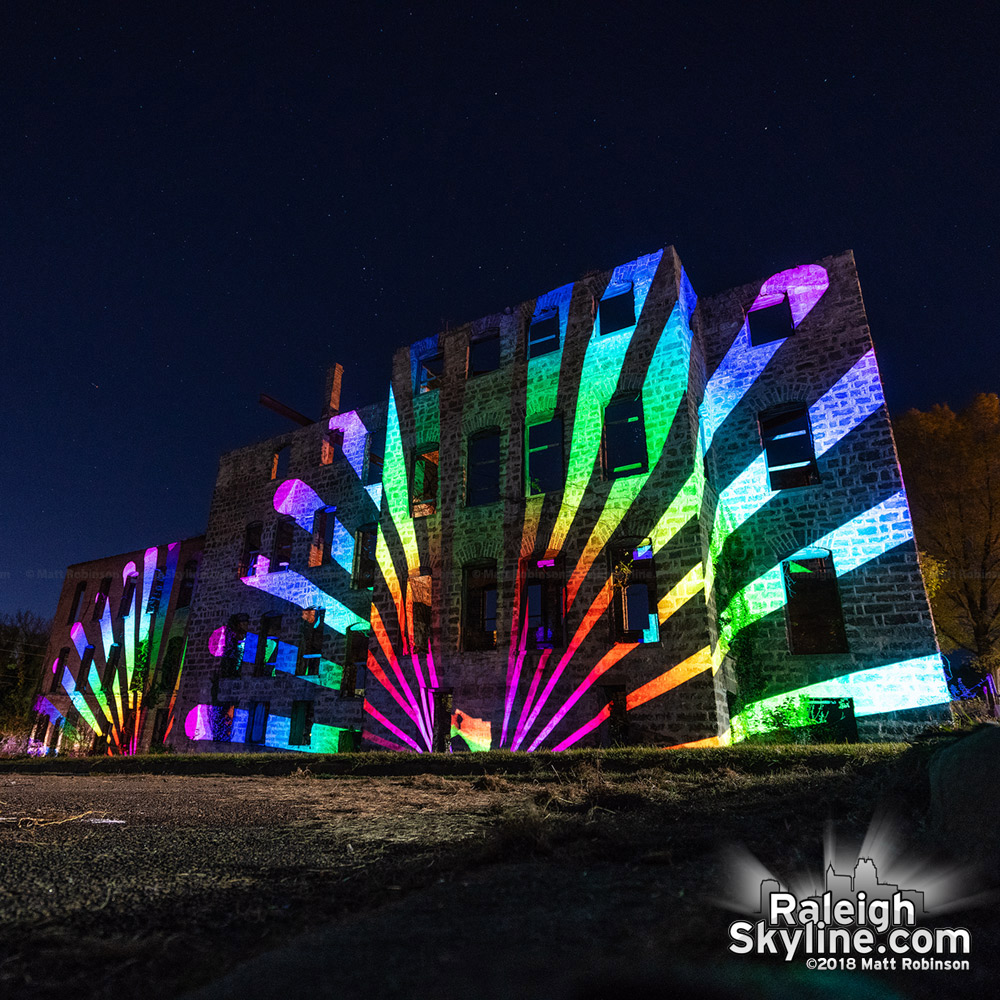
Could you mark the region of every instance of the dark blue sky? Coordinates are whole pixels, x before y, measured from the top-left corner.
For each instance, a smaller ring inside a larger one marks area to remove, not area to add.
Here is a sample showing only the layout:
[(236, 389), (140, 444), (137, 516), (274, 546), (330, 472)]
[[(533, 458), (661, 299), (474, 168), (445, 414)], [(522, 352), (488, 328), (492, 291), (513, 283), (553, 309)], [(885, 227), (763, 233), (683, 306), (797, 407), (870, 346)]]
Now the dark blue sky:
[(311, 415), (318, 415), (324, 368), (338, 359), (345, 367), (345, 407), (384, 397), (392, 349), (565, 283), (673, 243), (697, 291), (710, 293), (848, 248), (855, 252), (891, 411), (965, 402), (974, 392), (998, 390), (992, 288), (996, 281), (998, 21), (995, 5), (867, 5), (743, 5), (574, 4), (384, 6), (308, 3), (89, 4), (12, 0), (0, 9), (0, 331), (6, 375), (2, 406), (5, 464), (0, 490), (0, 612), (25, 607), (50, 615), (66, 564), (197, 534), (204, 528), (219, 453), (291, 427), (255, 402), (262, 390)]

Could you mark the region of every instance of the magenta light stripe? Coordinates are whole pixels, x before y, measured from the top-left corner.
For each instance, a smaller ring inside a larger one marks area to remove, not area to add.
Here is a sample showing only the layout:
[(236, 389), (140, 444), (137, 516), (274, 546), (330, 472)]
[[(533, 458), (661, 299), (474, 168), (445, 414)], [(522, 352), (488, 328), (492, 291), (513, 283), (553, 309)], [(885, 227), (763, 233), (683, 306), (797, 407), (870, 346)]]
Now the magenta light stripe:
[(379, 722), (386, 728), (392, 732), (418, 753), (423, 752), (414, 740), (396, 726), (376, 709), (366, 700), (364, 703), (364, 710)]
[(394, 659), (391, 664), (394, 672), (415, 714), (414, 721), (417, 725), (426, 743), (430, 746), (431, 742), (430, 731), (425, 720), (422, 715), (416, 699), (410, 686), (399, 666), (398, 662)]
[(368, 670), (391, 696), (408, 717), (417, 725), (417, 720), (414, 715), (414, 710), (410, 707), (385, 673), (372, 652), (369, 652)]
[(591, 720), (577, 730), (552, 749), (556, 752), (566, 750), (590, 732), (596, 728), (610, 716), (611, 708), (610, 702)]
[(399, 752), (410, 752), (410, 749), (405, 745), (386, 739), (366, 730), (363, 733), (363, 738), (387, 749)]
[(592, 686), (595, 681), (639, 644), (634, 643), (616, 645), (601, 658), (585, 679), (554, 714), (551, 720), (528, 748), (529, 752), (534, 751), (586, 691)]
[[(515, 648), (516, 630), (512, 630), (512, 644), (508, 659), (507, 685), (504, 716), (499, 747), (503, 746), (506, 740), (513, 703), (519, 683), (525, 654), (526, 634), (528, 625), (526, 617), (524, 624), (520, 641)], [(515, 603), (515, 609), (519, 606)], [(520, 589), (518, 584), (516, 589)]]
[(538, 712), (527, 721), (530, 710), (548, 659), (552, 650), (545, 650), (540, 658), (521, 712), (511, 749), (517, 750), (525, 736)]

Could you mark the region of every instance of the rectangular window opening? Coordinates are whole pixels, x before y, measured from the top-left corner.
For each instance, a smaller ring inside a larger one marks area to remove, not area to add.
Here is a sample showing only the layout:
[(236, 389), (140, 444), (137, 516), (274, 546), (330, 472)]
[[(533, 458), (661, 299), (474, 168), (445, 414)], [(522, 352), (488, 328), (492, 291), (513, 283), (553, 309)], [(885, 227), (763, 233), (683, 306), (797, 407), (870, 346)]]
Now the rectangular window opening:
[(558, 351), (560, 346), (560, 326), (558, 310), (547, 313), (543, 313), (529, 325), (527, 338), (528, 344), (528, 358), (534, 358)]
[(355, 536), (354, 571), (352, 577), (352, 588), (357, 589), (370, 589), (374, 586), (377, 567), (376, 553), (377, 549), (377, 526), (373, 524), (360, 528)]
[(529, 426), (527, 438), (527, 495), (533, 495), (561, 491), (564, 486), (563, 426), (561, 416), (556, 416), (550, 421)]
[(439, 454), (438, 445), (434, 443), (418, 450), (414, 458), (413, 479), (411, 499), (413, 517), (429, 516), (436, 513), (439, 482)]
[(477, 433), (468, 439), (467, 452), (467, 477), (466, 506), (476, 506), (494, 502), (500, 499), (500, 435), (498, 430), (493, 429)]
[(500, 367), (500, 333), (498, 329), (491, 329), (484, 334), (472, 340), (469, 347), (468, 377), (471, 378), (494, 371)]
[(311, 733), (313, 722), (313, 702), (309, 700), (297, 700), (292, 702), (292, 706), (290, 722), (289, 745), (296, 746), (308, 746), (311, 742)]
[(614, 638), (616, 642), (645, 644), (660, 642), (655, 564), (649, 540), (644, 540), (641, 544), (615, 550), (612, 571), (613, 599), (612, 606)]
[(758, 420), (762, 442), (765, 452), (770, 488), (774, 491), (817, 484), (820, 481), (806, 405), (800, 404), (758, 414)]
[(257, 744), (264, 744), (266, 740), (269, 711), (269, 701), (252, 701), (249, 706), (246, 742)]
[(524, 601), (522, 629), (526, 627), (524, 634), (524, 648), (529, 650), (559, 648), (564, 645), (564, 606), (565, 578), (562, 558), (548, 560), (529, 560), (523, 570), (526, 578), (522, 592)]
[(498, 601), (496, 563), (472, 564), (464, 568), (464, 606), (463, 649), (471, 651), (480, 650), (491, 650), (496, 648), (497, 617)]
[(292, 549), (294, 534), (294, 522), (290, 520), (280, 520), (276, 526), (273, 559), (270, 565), (270, 571), (285, 571), (289, 569), (292, 556)]
[(444, 357), (441, 353), (421, 358), (417, 360), (418, 383), (418, 393), (422, 394), (439, 389), (443, 383), (444, 367)]
[(751, 311), (747, 315), (751, 346), (759, 346), (786, 338), (793, 332), (793, 321), (787, 296), (784, 296), (780, 302), (770, 306)]
[(786, 596), (785, 610), (789, 649), (793, 654), (828, 653), (840, 653), (848, 651), (839, 591), (832, 556), (825, 555), (805, 558), (794, 557), (783, 564), (783, 573)]
[(601, 300), (599, 307), (599, 326), (601, 335), (605, 335), (634, 326), (636, 321), (635, 312), (634, 290), (630, 287), (626, 291), (606, 297)]
[(297, 674), (307, 676), (318, 676), (323, 650), (325, 610), (321, 608), (307, 608), (302, 611), (301, 640), (301, 655), (296, 670)]
[(343, 456), (343, 448), (344, 434), (343, 430), (337, 429), (333, 429), (324, 433), (321, 444), (320, 461), (320, 465), (329, 465), (339, 458)]
[(604, 472), (607, 480), (644, 473), (649, 469), (642, 400), (641, 394), (615, 397), (605, 409), (604, 435)]

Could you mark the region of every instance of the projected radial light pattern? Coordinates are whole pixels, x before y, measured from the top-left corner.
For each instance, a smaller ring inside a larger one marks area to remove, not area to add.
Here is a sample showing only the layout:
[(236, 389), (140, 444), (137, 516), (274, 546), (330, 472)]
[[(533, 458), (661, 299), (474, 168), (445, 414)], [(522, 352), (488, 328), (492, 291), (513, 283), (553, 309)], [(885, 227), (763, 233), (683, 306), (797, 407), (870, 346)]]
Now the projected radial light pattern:
[[(82, 620), (74, 622), (69, 630), (72, 656), (59, 674), (57, 684), (91, 735), (77, 734), (86, 741), (96, 734), (109, 753), (137, 754), (150, 709), (147, 703), (154, 687), (156, 669), (161, 657), (167, 609), (175, 584), (180, 542), (161, 547), (151, 547), (144, 552), (141, 569), (131, 560), (121, 570), (123, 597), (113, 612), (111, 598), (106, 593), (99, 618), (95, 622), (87, 605)], [(167, 713), (166, 732), (170, 730), (183, 658), (182, 654), (173, 690), (163, 693)], [(51, 718), (54, 710), (64, 725), (68, 722), (48, 696), (37, 699), (35, 709)], [(114, 621), (120, 617), (121, 643), (116, 641)], [(112, 654), (117, 646), (117, 662), (112, 662)], [(124, 602), (131, 586), (131, 599)]]

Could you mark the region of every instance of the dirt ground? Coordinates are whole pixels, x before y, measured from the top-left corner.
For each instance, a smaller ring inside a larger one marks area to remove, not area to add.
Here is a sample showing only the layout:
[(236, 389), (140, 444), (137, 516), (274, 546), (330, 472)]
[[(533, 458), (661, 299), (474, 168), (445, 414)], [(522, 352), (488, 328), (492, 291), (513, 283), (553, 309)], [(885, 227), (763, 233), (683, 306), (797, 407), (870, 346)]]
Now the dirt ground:
[(359, 777), (259, 776), (0, 774), (0, 997), (90, 997), (137, 994), (152, 1000), (198, 991), (198, 997), (261, 997), (295, 995), (389, 998), (460, 995), (484, 998), (663, 996), (697, 991), (699, 997), (820, 995), (936, 997), (991, 991), (996, 976), (990, 956), (998, 928), (993, 906), (948, 915), (948, 925), (970, 927), (975, 948), (970, 972), (855, 976), (811, 971), (727, 954), (729, 912), (712, 903), (728, 889), (719, 848), (740, 841), (775, 872), (821, 868), (824, 822), (836, 816), (839, 835), (860, 839), (886, 789), (885, 776), (843, 769), (750, 776), (724, 770), (705, 776), (650, 771), (610, 776), (588, 766), (575, 775)]

